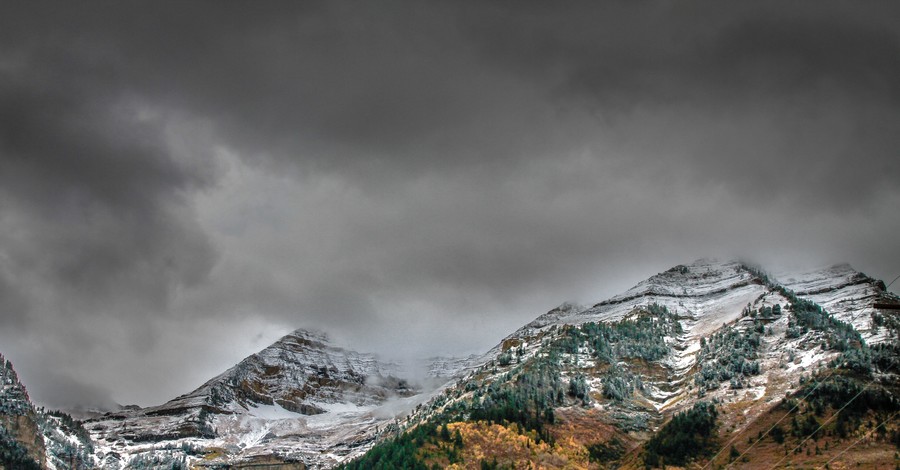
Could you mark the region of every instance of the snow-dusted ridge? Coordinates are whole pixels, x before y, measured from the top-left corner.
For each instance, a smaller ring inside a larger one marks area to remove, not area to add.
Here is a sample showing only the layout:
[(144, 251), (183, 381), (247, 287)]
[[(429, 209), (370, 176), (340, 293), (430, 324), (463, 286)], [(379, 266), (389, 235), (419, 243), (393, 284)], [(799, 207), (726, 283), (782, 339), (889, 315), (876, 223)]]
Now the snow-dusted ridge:
[[(664, 339), (673, 351), (659, 363), (666, 372), (644, 380), (643, 402), (656, 413), (670, 413), (690, 406), (705, 394), (707, 400), (714, 399), (722, 403), (738, 403), (744, 410), (745, 421), (757, 416), (796, 387), (797, 375), (811, 372), (835, 357), (837, 352), (821, 350), (817, 333), (812, 332), (799, 338), (785, 339), (790, 319), (788, 311), (765, 320), (767, 331), (762, 337), (757, 359), (765, 372), (749, 378), (737, 388), (726, 385), (702, 394), (693, 381), (700, 367), (698, 361), (702, 340), (717, 332), (732, 329), (743, 332), (755, 327), (754, 319), (744, 316), (744, 310), (789, 306), (791, 301), (778, 291), (783, 288), (820, 305), (838, 319), (852, 324), (869, 344), (886, 340), (890, 336), (886, 328), (873, 326), (874, 302), (897, 302), (896, 297), (885, 291), (883, 283), (856, 271), (846, 264), (797, 274), (767, 275), (759, 268), (743, 262), (702, 259), (689, 264), (677, 266), (653, 276), (620, 294), (586, 307), (566, 303), (538, 317), (508, 336), (481, 358), (479, 380), (500, 380), (512, 366), (497, 368), (501, 356), (514, 348), (526, 358), (542, 353), (545, 342), (559, 336), (565, 327), (592, 322), (616, 322), (630, 317), (654, 304), (664, 306), (679, 319), (684, 333)], [(592, 364), (592, 358), (587, 354), (565, 359), (570, 364)], [(591, 392), (599, 397), (601, 380), (591, 380)], [(577, 367), (565, 374), (571, 377), (578, 373)], [(486, 377), (483, 371), (496, 371)]]
[(334, 346), (324, 333), (300, 329), (286, 335), (271, 345), (210, 380), (195, 390), (161, 405), (130, 412), (120, 412), (89, 421), (87, 426), (98, 443), (98, 457), (110, 468), (128, 464), (133, 459), (166, 451), (160, 448), (221, 448), (220, 453), (203, 460), (204, 464), (222, 464), (253, 458), (272, 457), (301, 463), (309, 468), (326, 468), (362, 453), (383, 433), (392, 428), (395, 418), (407, 412), (429, 396), (399, 377), (401, 370), (397, 364), (382, 361), (372, 354), (361, 353)]
[(773, 276), (778, 283), (794, 291), (798, 297), (810, 300), (820, 305), (839, 320), (852, 324), (870, 344), (882, 342), (888, 339), (888, 332), (883, 328), (876, 328), (872, 321), (872, 315), (877, 312), (873, 305), (878, 302), (899, 303), (900, 299), (886, 290), (883, 281), (874, 279), (854, 269), (848, 264), (839, 264), (825, 268), (797, 273), (775, 273)]
[(712, 327), (716, 327), (735, 319), (746, 305), (767, 291), (762, 281), (737, 261), (721, 262), (709, 259), (702, 259), (688, 265), (679, 265), (667, 271), (653, 276), (622, 293), (588, 307), (565, 304), (540, 316), (514, 333), (509, 337), (528, 336), (555, 326), (568, 325), (577, 325), (589, 322), (620, 320), (639, 307), (655, 303), (666, 307), (672, 312), (684, 317), (690, 330), (696, 334), (704, 334)]
[[(91, 468), (97, 465), (92, 454), (91, 442), (84, 434), (84, 429), (70, 416), (57, 412), (53, 412), (34, 406), (24, 386), (20, 381), (11, 363), (0, 354), (0, 438), (5, 439), (11, 436), (26, 453), (26, 457), (48, 470), (67, 469), (72, 461), (80, 462), (84, 468)], [(6, 453), (0, 465), (6, 464), (10, 470), (18, 469), (24, 462), (10, 462), (5, 459), (10, 455)], [(5, 452), (8, 448), (8, 442), (2, 442)]]
[[(766, 274), (741, 262), (703, 259), (652, 276), (624, 292), (588, 306), (564, 303), (513, 332), (485, 354), (463, 358), (432, 358), (424, 360), (424, 372), (436, 389), (426, 389), (402, 378), (406, 373), (401, 365), (380, 360), (377, 356), (338, 347), (322, 332), (300, 329), (289, 334), (192, 391), (161, 405), (142, 409), (124, 409), (85, 421), (96, 451), (93, 457), (103, 468), (119, 469), (146, 459), (180, 459), (198, 466), (225, 465), (253, 461), (295, 462), (298, 468), (329, 468), (366, 452), (380, 438), (410, 424), (451, 395), (464, 397), (470, 381), (500, 380), (512, 366), (500, 366), (499, 356), (514, 350), (524, 360), (544, 352), (542, 348), (568, 328), (590, 322), (612, 322), (633, 318), (654, 304), (665, 307), (681, 326), (663, 339), (672, 351), (651, 366), (653, 377), (643, 377), (644, 388), (636, 395), (632, 411), (655, 420), (698, 401), (700, 392), (694, 380), (700, 367), (701, 341), (718, 332), (733, 330), (744, 332), (759, 326), (743, 311), (789, 305), (784, 289), (820, 305), (838, 319), (852, 324), (869, 344), (889, 339), (889, 331), (872, 323), (875, 302), (898, 302), (897, 297), (885, 291), (884, 284), (842, 264), (808, 272)], [(792, 391), (800, 374), (809, 373), (835, 356), (835, 352), (823, 350), (815, 331), (800, 337), (786, 338), (790, 314), (786, 312), (766, 320), (757, 354), (764, 373), (749, 378), (739, 387), (722, 386), (708, 391), (707, 398), (742, 408), (743, 421), (730, 423), (737, 429)], [(563, 379), (567, 381), (593, 361), (588, 351), (568, 355)], [(602, 380), (596, 376), (587, 380), (592, 393), (599, 396)], [(610, 411), (610, 404), (593, 404), (599, 410)]]

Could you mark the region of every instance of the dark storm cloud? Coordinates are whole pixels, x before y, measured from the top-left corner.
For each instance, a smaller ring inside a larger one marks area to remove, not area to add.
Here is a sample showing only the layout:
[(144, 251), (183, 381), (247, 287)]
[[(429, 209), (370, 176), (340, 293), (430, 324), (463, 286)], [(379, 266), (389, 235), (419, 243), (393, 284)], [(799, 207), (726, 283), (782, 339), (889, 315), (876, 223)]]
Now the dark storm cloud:
[[(11, 5), (4, 6), (0, 63), (0, 231), (1, 271), (14, 293), (4, 297), (0, 328), (8, 334), (48, 335), (47, 324), (71, 325), (52, 334), (79, 354), (111, 332), (111, 325), (88, 336), (72, 334), (92, 317), (112, 317), (150, 334), (145, 317), (169, 314), (169, 303), (175, 290), (201, 282), (215, 260), (215, 252), (186, 203), (192, 192), (213, 180), (202, 153), (176, 152), (166, 136), (170, 123), (139, 100), (118, 77), (117, 67), (75, 33), (53, 24), (55, 11), (51, 6), (26, 13)], [(70, 15), (65, 24), (78, 24), (78, 15)]]
[[(897, 100), (897, 39), (887, 11), (881, 15), (835, 4), (810, 9), (769, 4), (716, 9), (643, 2), (637, 5), (576, 3), (565, 9), (504, 3), (469, 4), (437, 3), (426, 8), (396, 1), (377, 5), (353, 4), (270, 5), (248, 11), (236, 3), (209, 8), (196, 4), (163, 8), (134, 5), (84, 9), (48, 8), (39, 19), (78, 39), (75, 46), (107, 75), (98, 77), (103, 83), (212, 120), (231, 144), (253, 159), (264, 155), (299, 164), (304, 171), (326, 168), (361, 171), (368, 179), (383, 173), (395, 178), (398, 171), (417, 171), (535, 157), (569, 150), (551, 134), (560, 124), (557, 113), (576, 113), (585, 110), (615, 119), (638, 105), (673, 105), (709, 106), (705, 112), (735, 113), (762, 96), (772, 101), (797, 93), (848, 93), (855, 99)], [(563, 136), (583, 140), (585, 135)]]
[[(837, 4), (817, 5), (815, 11), (795, 5), (757, 3), (701, 12), (691, 6), (642, 1), (639, 5), (608, 4), (574, 15), (543, 7), (521, 16), (513, 6), (494, 13), (493, 21), (474, 14), (476, 32), (491, 64), (502, 64), (523, 74), (543, 78), (563, 106), (585, 107), (606, 124), (638, 130), (631, 140), (655, 140), (660, 144), (635, 158), (635, 167), (649, 160), (667, 159), (666, 169), (693, 171), (700, 183), (711, 180), (732, 184), (746, 197), (782, 196), (807, 198), (804, 203), (816, 203), (816, 208), (852, 206), (878, 196), (879, 190), (893, 185), (899, 170), (896, 155), (898, 136), (897, 110), (900, 100), (900, 43), (896, 30), (898, 12), (892, 7), (868, 10)], [(730, 123), (738, 127), (723, 139), (714, 131), (702, 136), (683, 136), (701, 127), (725, 127)], [(757, 191), (762, 182), (781, 188), (776, 191)], [(671, 155), (680, 150), (690, 150), (688, 155)], [(689, 138), (692, 149), (680, 149)], [(644, 125), (670, 128), (651, 130)]]
[(0, 309), (2, 309), (3, 315), (2, 321), (4, 328), (17, 329), (23, 327), (27, 320), (28, 305), (27, 298), (17, 288), (13, 281), (12, 277), (6, 273), (0, 274)]
[[(105, 386), (83, 382), (69, 376), (63, 375), (51, 370), (49, 374), (37, 376), (30, 383), (33, 387), (44, 391), (43, 399), (44, 403), (53, 404), (50, 406), (66, 409), (87, 409), (110, 410), (115, 409), (116, 403)], [(23, 376), (23, 381), (29, 378)]]
[(3, 6), (0, 21), (0, 334), (12, 360), (34, 352), (30, 367), (49, 369), (39, 389), (61, 382), (53, 358), (74, 350), (86, 358), (63, 366), (81, 372), (71, 383), (103, 382), (129, 400), (158, 401), (186, 389), (178, 383), (159, 385), (186, 356), (205, 357), (204, 365), (191, 365), (197, 383), (260, 344), (250, 338), (301, 326), (322, 326), (361, 346), (391, 351), (401, 334), (406, 352), (476, 350), (566, 298), (593, 302), (670, 265), (709, 255), (851, 263), (887, 272), (900, 263), (900, 253), (882, 248), (885, 235), (899, 228), (890, 210), (898, 201), (900, 130), (900, 12), (894, 3), (808, 3), (534, 2), (325, 2), (28, 3)]
[(4, 75), (0, 95), (0, 192), (5, 202), (4, 261), (11, 271), (32, 272), (53, 286), (73, 295), (73, 301), (95, 298), (94, 308), (113, 297), (124, 296), (135, 302), (147, 301), (142, 307), (164, 312), (168, 290), (175, 285), (197, 283), (209, 266), (213, 253), (203, 235), (181, 206), (182, 193), (201, 184), (207, 176), (172, 157), (157, 123), (141, 121), (133, 110), (117, 109), (113, 90), (104, 90), (100, 83), (88, 87), (56, 80), (72, 70), (36, 63), (27, 58)]
[[(52, 24), (56, 36), (77, 38), (77, 42), (63, 46), (88, 56), (90, 69), (101, 69), (100, 86), (145, 97), (158, 106), (185, 110), (196, 117), (211, 119), (228, 143), (250, 157), (268, 156), (311, 170), (322, 168), (363, 171), (368, 178), (381, 172), (392, 175), (399, 169), (434, 169), (518, 154), (526, 145), (540, 146), (542, 139), (522, 135), (522, 125), (537, 127), (543, 123), (529, 117), (545, 105), (534, 101), (527, 83), (519, 85), (483, 67), (469, 40), (459, 34), (459, 6), (435, 3), (427, 8), (397, 1), (381, 4), (266, 5), (250, 12), (238, 4), (217, 4), (215, 8), (175, 5), (163, 9), (146, 5), (108, 6), (87, 11), (58, 6), (40, 11), (32, 20)], [(508, 112), (518, 107), (516, 116)]]

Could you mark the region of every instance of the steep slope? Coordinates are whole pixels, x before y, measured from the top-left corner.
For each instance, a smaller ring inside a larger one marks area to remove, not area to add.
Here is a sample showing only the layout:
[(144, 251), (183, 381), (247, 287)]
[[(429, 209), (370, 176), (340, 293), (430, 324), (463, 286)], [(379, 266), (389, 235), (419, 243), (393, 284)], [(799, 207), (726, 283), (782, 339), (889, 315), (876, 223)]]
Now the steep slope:
[(85, 429), (69, 415), (56, 411), (48, 411), (34, 406), (29, 397), (25, 388), (19, 381), (11, 362), (6, 360), (0, 355), (0, 441), (0, 469), (18, 470), (35, 468), (80, 470), (95, 467), (92, 444)]
[[(566, 304), (543, 315), (513, 333), (479, 360), (460, 380), (402, 424), (412, 430), (388, 440), (349, 467), (367, 468), (377, 464), (441, 466), (474, 468), (498, 465), (582, 468), (611, 465), (635, 466), (689, 463), (713, 456), (718, 446), (751, 428), (804, 386), (798, 379), (816, 374), (825, 367), (868, 370), (884, 381), (898, 377), (884, 366), (898, 359), (895, 349), (869, 349), (864, 338), (887, 341), (892, 337), (871, 327), (864, 336), (857, 331), (877, 301), (896, 300), (880, 283), (843, 266), (792, 276), (785, 284), (744, 263), (701, 260), (656, 275), (621, 294), (587, 308)], [(897, 406), (895, 391), (886, 388), (888, 408)], [(819, 306), (819, 301), (835, 309), (836, 316)], [(886, 325), (896, 324), (894, 317), (879, 321)]]
[(378, 360), (375, 356), (333, 346), (324, 334), (298, 329), (209, 381), (194, 391), (161, 405), (131, 412), (117, 413), (89, 421), (87, 425), (98, 444), (98, 456), (109, 469), (144, 461), (213, 465), (263, 459), (270, 461), (291, 462), (313, 468), (333, 465), (343, 459), (363, 452), (375, 439), (379, 432), (392, 426), (395, 412), (415, 405), (417, 390), (397, 377), (398, 366)]
[(587, 308), (566, 304), (541, 316), (518, 331), (517, 334), (524, 334), (535, 329), (543, 329), (555, 325), (576, 325), (592, 321), (615, 321), (622, 318), (637, 307), (654, 303), (685, 314), (695, 327), (690, 328), (699, 335), (717, 324), (726, 323), (738, 317), (742, 308), (767, 290), (762, 279), (738, 261), (720, 262), (715, 260), (701, 259), (689, 265), (679, 265), (649, 278), (623, 293), (612, 297)]
[(535, 319), (506, 338), (484, 358), (489, 361), (511, 347), (522, 348), (525, 356), (535, 354), (546, 339), (556, 337), (563, 327), (579, 326), (588, 323), (610, 323), (633, 317), (635, 313), (652, 305), (663, 307), (677, 318), (680, 332), (663, 338), (671, 351), (660, 362), (658, 370), (643, 383), (647, 389), (646, 400), (658, 412), (676, 403), (689, 393), (689, 382), (685, 378), (694, 370), (701, 347), (701, 339), (720, 329), (723, 325), (737, 322), (748, 305), (758, 308), (788, 302), (766, 285), (766, 281), (738, 261), (725, 262), (703, 259), (688, 265), (680, 265), (651, 277), (625, 292), (588, 307), (565, 304)]
[(25, 468), (41, 466), (46, 468), (46, 451), (44, 443), (38, 424), (38, 416), (24, 386), (19, 382), (18, 377), (11, 363), (0, 355), (0, 401), (0, 467), (15, 468), (19, 466)]
[(406, 383), (396, 378), (398, 365), (379, 362), (374, 355), (360, 353), (332, 346), (325, 334), (298, 329), (256, 354), (250, 356), (219, 376), (214, 378), (191, 393), (170, 401), (155, 411), (163, 412), (205, 405), (220, 413), (238, 411), (262, 405), (281, 407), (288, 411), (305, 415), (325, 414), (327, 406), (337, 403), (353, 403), (361, 407), (380, 403), (390, 395), (411, 393)]
[[(713, 463), (732, 468), (780, 468), (788, 465), (804, 468), (896, 468), (898, 447), (900, 443), (900, 427), (895, 421), (900, 405), (897, 401), (900, 391), (897, 373), (875, 364), (869, 371), (860, 370), (843, 361), (830, 364), (832, 368), (804, 378), (798, 388), (747, 426), (722, 438), (721, 449)], [(886, 352), (896, 361), (899, 351), (894, 349)]]
[(821, 306), (839, 320), (852, 324), (870, 345), (890, 340), (891, 336), (890, 328), (876, 320), (884, 315), (874, 308), (874, 303), (895, 303), (900, 302), (896, 296), (886, 291), (884, 283), (857, 271), (847, 264), (841, 264), (822, 269), (794, 274), (775, 274), (776, 282), (795, 292), (797, 296), (812, 301)]

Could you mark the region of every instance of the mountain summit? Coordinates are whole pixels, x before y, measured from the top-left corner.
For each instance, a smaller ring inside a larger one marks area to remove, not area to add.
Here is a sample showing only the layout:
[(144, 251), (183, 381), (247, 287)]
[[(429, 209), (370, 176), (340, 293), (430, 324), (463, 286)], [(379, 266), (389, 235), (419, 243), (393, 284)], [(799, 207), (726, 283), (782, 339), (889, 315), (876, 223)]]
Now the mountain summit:
[(398, 365), (381, 362), (373, 355), (343, 349), (332, 345), (325, 333), (298, 329), (261, 351), (244, 359), (238, 364), (192, 392), (163, 405), (163, 409), (175, 409), (203, 405), (218, 413), (232, 413), (263, 405), (280, 407), (288, 411), (305, 415), (317, 415), (325, 412), (325, 408), (336, 403), (353, 403), (359, 406), (375, 405), (394, 395), (408, 395), (413, 392), (404, 381), (397, 379)]
[[(398, 365), (379, 361), (375, 356), (334, 346), (325, 333), (298, 329), (207, 382), (192, 392), (176, 398), (162, 405), (129, 412), (111, 414), (91, 421), (88, 427), (100, 448), (107, 466), (128, 465), (133, 455), (147, 457), (147, 443), (170, 442), (187, 445), (190, 449), (214, 446), (223, 449), (222, 458), (213, 458), (208, 461), (223, 463), (235, 460), (268, 461), (274, 456), (283, 461), (325, 466), (358, 454), (374, 441), (381, 428), (389, 428), (394, 416), (391, 410), (382, 407), (388, 402), (403, 401), (417, 394), (417, 390), (398, 376)], [(153, 459), (166, 462), (171, 453), (149, 451)]]

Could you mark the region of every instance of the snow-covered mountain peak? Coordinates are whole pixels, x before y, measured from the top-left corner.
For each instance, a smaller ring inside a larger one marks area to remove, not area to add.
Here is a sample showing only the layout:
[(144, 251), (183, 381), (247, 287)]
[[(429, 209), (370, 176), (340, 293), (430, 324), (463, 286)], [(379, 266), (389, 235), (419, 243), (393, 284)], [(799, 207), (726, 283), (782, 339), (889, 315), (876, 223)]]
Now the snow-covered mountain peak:
[(189, 394), (175, 399), (162, 407), (177, 408), (202, 404), (227, 412), (246, 410), (260, 404), (269, 405), (276, 403), (287, 410), (310, 415), (321, 413), (325, 404), (338, 403), (350, 400), (359, 404), (364, 403), (372, 404), (382, 400), (393, 392), (382, 387), (384, 379), (397, 377), (399, 368), (396, 364), (379, 361), (375, 355), (346, 349), (333, 345), (325, 333), (304, 329), (299, 329), (284, 336), (271, 345), (250, 356)]
[(878, 325), (876, 319), (880, 314), (873, 306), (877, 302), (890, 303), (900, 302), (900, 298), (886, 290), (883, 281), (874, 279), (854, 269), (849, 264), (843, 263), (822, 268), (792, 273), (777, 273), (773, 276), (778, 283), (791, 290), (801, 297), (813, 301), (840, 320), (852, 324), (870, 344), (882, 342), (889, 338), (888, 330)]
[(701, 326), (698, 333), (732, 320), (738, 316), (746, 305), (767, 291), (762, 279), (742, 262), (733, 260), (727, 261), (705, 258), (686, 265), (678, 265), (650, 277), (624, 292), (595, 304), (589, 308), (564, 305), (543, 314), (510, 336), (521, 337), (533, 335), (540, 330), (567, 324), (579, 325), (588, 322), (620, 320), (639, 307), (655, 303), (665, 307), (688, 320), (688, 327)]
[[(739, 261), (721, 261), (714, 259), (704, 258), (685, 265), (678, 265), (650, 277), (624, 292), (595, 304), (588, 308), (574, 306), (560, 307), (545, 313), (507, 337), (487, 354), (484, 360), (490, 360), (513, 344), (540, 344), (539, 338), (552, 331), (567, 325), (580, 325), (590, 322), (613, 322), (633, 317), (636, 312), (645, 310), (651, 305), (655, 304), (665, 308), (680, 319), (683, 332), (679, 340), (684, 348), (694, 348), (699, 343), (700, 338), (739, 318), (745, 307), (769, 293), (770, 289), (754, 269)], [(694, 349), (685, 349), (685, 355), (682, 362), (689, 363)]]
[(566, 301), (561, 304), (550, 311), (551, 313), (555, 313), (570, 314), (579, 312), (584, 310), (588, 307), (569, 301)]
[[(340, 461), (363, 452), (379, 433), (388, 428), (396, 414), (415, 405), (413, 396), (419, 391), (398, 377), (399, 366), (381, 361), (374, 355), (334, 346), (324, 332), (298, 328), (187, 394), (155, 407), (115, 413), (91, 421), (90, 429), (95, 440), (103, 444), (100, 453), (104, 459), (125, 452), (132, 456), (145, 452), (145, 442), (164, 440), (175, 446), (202, 444), (227, 450), (227, 457), (215, 462), (222, 464), (229, 459), (267, 458), (274, 455), (301, 462), (308, 468), (329, 467)], [(123, 462), (117, 461), (106, 466), (113, 468)]]
[[(584, 309), (565, 305), (551, 310), (508, 336), (481, 358), (479, 365), (455, 387), (463, 397), (468, 390), (476, 400), (483, 396), (503, 398), (496, 390), (512, 390), (525, 396), (546, 382), (533, 373), (557, 367), (563, 384), (568, 383), (569, 395), (581, 399), (580, 404), (601, 416), (600, 421), (613, 424), (623, 430), (648, 429), (648, 423), (662, 423), (667, 416), (705, 400), (736, 412), (726, 418), (728, 425), (739, 430), (797, 390), (799, 374), (812, 374), (842, 356), (842, 352), (889, 340), (897, 330), (897, 318), (874, 308), (877, 303), (891, 303), (882, 283), (843, 264), (805, 272), (770, 275), (762, 268), (746, 262), (703, 259), (677, 266), (647, 278), (628, 290)], [(568, 413), (573, 400), (562, 399), (558, 403)], [(540, 396), (553, 396), (541, 389)]]
[(782, 284), (789, 286), (799, 294), (805, 292), (809, 292), (832, 288), (842, 284), (864, 282), (869, 279), (866, 275), (856, 270), (849, 263), (842, 263), (824, 267), (805, 270), (797, 272), (773, 272), (772, 277)]
[(626, 291), (586, 308), (566, 303), (538, 317), (507, 338), (524, 338), (556, 326), (620, 320), (636, 310), (651, 304), (659, 304), (682, 318), (687, 336), (696, 338), (738, 318), (747, 304), (772, 305), (788, 303), (772, 286), (779, 285), (820, 305), (837, 318), (854, 325), (867, 341), (879, 342), (885, 332), (873, 326), (874, 303), (884, 301), (898, 301), (894, 295), (885, 291), (884, 282), (873, 279), (844, 263), (817, 269), (795, 272), (779, 272), (773, 275), (750, 263), (737, 260), (722, 261), (711, 258), (703, 258), (688, 264), (678, 265), (645, 279)]
[(602, 302), (596, 305), (620, 302), (636, 296), (656, 295), (671, 296), (690, 296), (707, 295), (738, 284), (747, 282), (754, 277), (753, 273), (747, 270), (741, 262), (737, 261), (720, 262), (716, 260), (706, 259), (700, 259), (688, 265), (677, 265), (663, 272), (650, 277), (623, 293)]
[(276, 342), (287, 342), (299, 340), (304, 340), (313, 343), (317, 343), (321, 345), (331, 345), (331, 340), (326, 332), (319, 330), (307, 328), (299, 328), (281, 338)]

